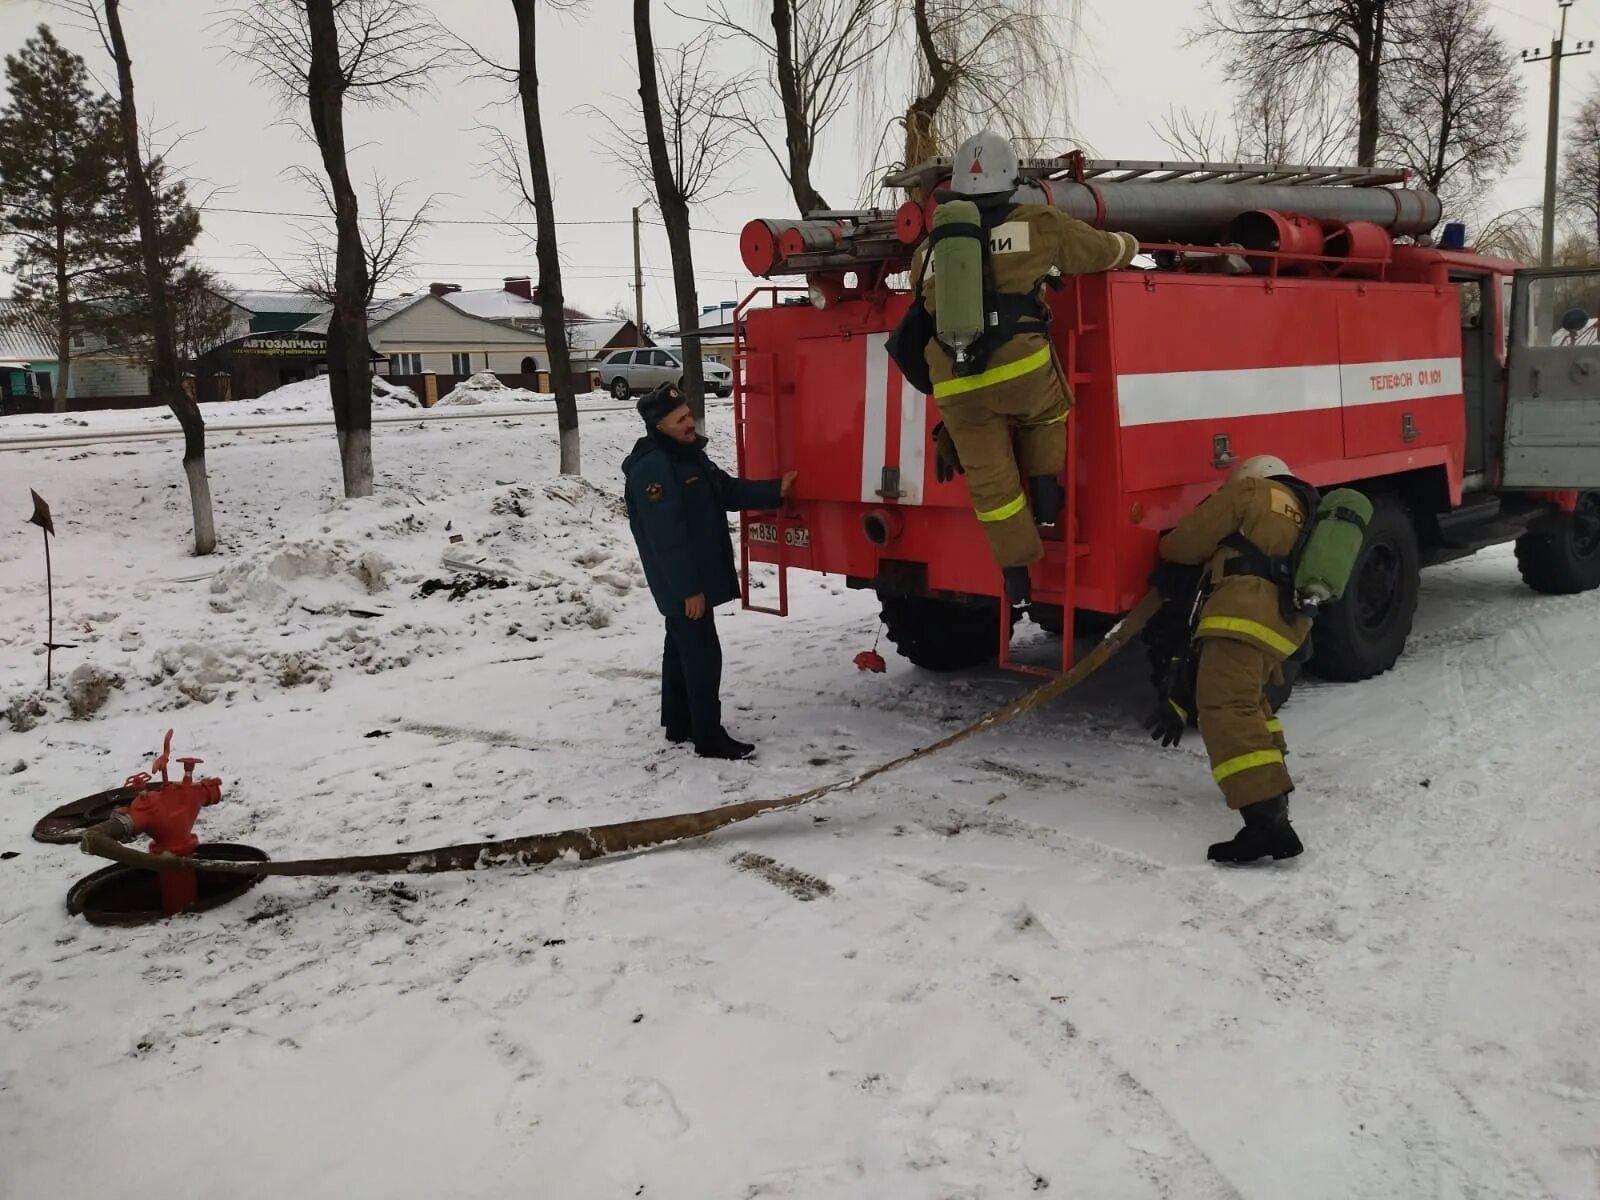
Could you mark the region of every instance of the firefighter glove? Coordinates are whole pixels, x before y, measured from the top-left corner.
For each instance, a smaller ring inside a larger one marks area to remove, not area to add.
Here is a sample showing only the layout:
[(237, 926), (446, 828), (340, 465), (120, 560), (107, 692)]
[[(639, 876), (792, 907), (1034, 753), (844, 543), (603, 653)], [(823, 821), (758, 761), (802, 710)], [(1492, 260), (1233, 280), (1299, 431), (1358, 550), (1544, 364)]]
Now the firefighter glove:
[(1188, 714), (1177, 702), (1169, 698), (1163, 698), (1144, 720), (1144, 726), (1150, 732), (1152, 739), (1160, 742), (1164, 748), (1176, 747), (1180, 743), (1187, 726)]
[(936, 477), (939, 482), (946, 483), (952, 480), (956, 475), (965, 473), (957, 452), (954, 440), (942, 421), (934, 427), (932, 434), (936, 455)]
[(1193, 655), (1186, 648), (1167, 657), (1157, 683), (1157, 704), (1144, 720), (1144, 725), (1153, 738), (1168, 748), (1178, 746), (1187, 727), (1189, 715), (1194, 709), (1195, 679)]
[(1150, 584), (1164, 599), (1186, 601), (1192, 599), (1202, 579), (1204, 567), (1161, 561), (1149, 578)]

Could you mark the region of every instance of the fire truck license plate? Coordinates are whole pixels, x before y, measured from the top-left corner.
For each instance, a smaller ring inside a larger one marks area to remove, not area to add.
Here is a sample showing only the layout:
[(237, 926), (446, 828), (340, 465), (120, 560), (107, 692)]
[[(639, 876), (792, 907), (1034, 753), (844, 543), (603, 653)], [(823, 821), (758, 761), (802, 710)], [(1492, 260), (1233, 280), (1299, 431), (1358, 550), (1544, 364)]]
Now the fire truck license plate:
[[(749, 541), (776, 545), (777, 541), (777, 526), (772, 523), (752, 523), (748, 528)], [(789, 548), (803, 549), (810, 548), (810, 531), (803, 527), (789, 526), (784, 531), (784, 541)]]

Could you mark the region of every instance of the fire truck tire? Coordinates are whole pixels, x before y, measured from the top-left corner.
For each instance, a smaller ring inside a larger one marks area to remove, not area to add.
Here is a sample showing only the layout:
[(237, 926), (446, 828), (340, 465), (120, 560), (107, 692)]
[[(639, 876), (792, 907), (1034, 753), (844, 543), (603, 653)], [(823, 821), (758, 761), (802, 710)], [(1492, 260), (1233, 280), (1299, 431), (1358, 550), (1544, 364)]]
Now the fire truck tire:
[(1515, 554), (1522, 580), (1533, 590), (1547, 594), (1573, 594), (1600, 588), (1600, 491), (1580, 494), (1575, 512), (1568, 514), (1556, 514), (1540, 522), (1515, 542)]
[(999, 641), (999, 613), (995, 604), (973, 604), (932, 598), (880, 595), (881, 615), (887, 637), (903, 657), (924, 669), (943, 672), (959, 671), (987, 664), (997, 658)]
[(1348, 682), (1363, 680), (1389, 671), (1403, 651), (1412, 626), (1420, 589), (1420, 554), (1417, 532), (1408, 509), (1397, 497), (1375, 496), (1373, 516), (1343, 599), (1324, 607), (1316, 622), (1308, 670), (1325, 679)]
[(626, 379), (620, 376), (611, 382), (609, 389), (614, 399), (624, 402), (630, 398), (631, 393), (629, 385)]

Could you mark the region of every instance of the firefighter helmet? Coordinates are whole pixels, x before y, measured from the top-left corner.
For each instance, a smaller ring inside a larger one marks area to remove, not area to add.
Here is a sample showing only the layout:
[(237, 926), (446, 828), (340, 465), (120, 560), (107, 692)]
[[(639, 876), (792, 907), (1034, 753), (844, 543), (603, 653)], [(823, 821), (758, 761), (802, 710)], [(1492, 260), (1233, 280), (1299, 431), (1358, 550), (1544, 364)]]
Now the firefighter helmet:
[(1232, 473), (1232, 478), (1255, 479), (1265, 479), (1280, 476), (1291, 476), (1292, 472), (1285, 460), (1273, 455), (1256, 455), (1244, 460), (1235, 467)]
[(986, 129), (964, 140), (957, 152), (952, 170), (951, 191), (966, 198), (1012, 193), (1018, 182), (1018, 159), (1015, 151), (1007, 139), (991, 130)]

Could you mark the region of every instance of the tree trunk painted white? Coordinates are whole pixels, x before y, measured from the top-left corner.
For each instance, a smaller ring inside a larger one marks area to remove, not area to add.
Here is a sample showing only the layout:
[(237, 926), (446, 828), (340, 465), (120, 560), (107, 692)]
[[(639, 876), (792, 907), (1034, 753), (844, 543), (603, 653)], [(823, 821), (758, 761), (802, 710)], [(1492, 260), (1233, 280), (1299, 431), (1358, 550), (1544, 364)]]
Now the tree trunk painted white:
[(192, 508), (196, 556), (207, 556), (215, 551), (216, 540), (213, 505), (204, 455), (198, 458), (186, 458), (183, 465), (187, 479)]
[(581, 474), (580, 461), (580, 447), (579, 430), (574, 428), (560, 430), (560, 461), (559, 470), (561, 474)]
[(374, 475), (371, 448), (371, 429), (338, 430), (345, 497), (351, 498), (372, 496)]

